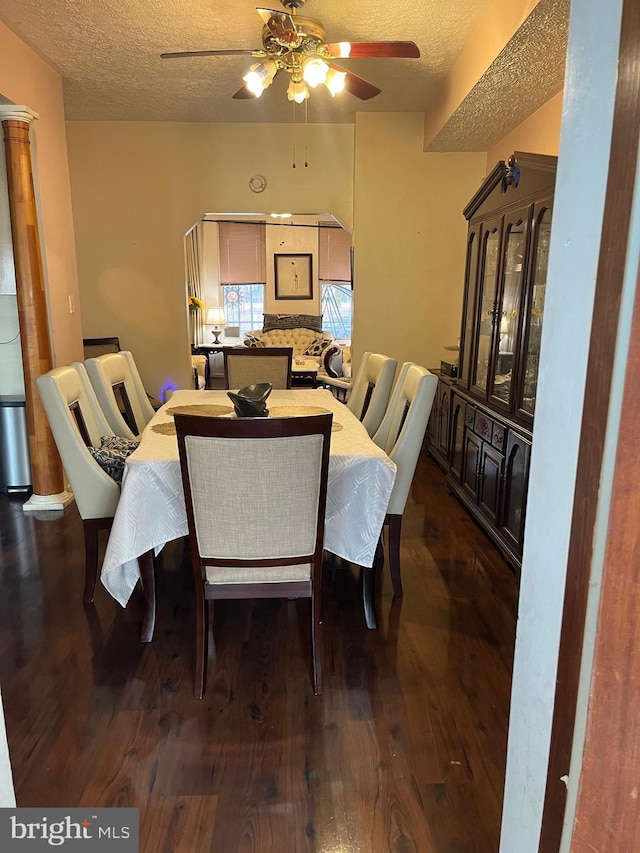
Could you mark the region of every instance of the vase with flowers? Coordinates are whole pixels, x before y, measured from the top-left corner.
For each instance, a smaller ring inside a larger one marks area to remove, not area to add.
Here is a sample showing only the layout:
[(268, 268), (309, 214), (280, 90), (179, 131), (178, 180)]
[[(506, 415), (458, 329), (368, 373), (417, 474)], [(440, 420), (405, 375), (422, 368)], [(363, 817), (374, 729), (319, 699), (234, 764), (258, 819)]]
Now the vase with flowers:
[(200, 332), (202, 325), (202, 321), (201, 316), (204, 309), (204, 302), (198, 297), (189, 292), (188, 297), (189, 320), (191, 340), (192, 344), (197, 344), (200, 336)]

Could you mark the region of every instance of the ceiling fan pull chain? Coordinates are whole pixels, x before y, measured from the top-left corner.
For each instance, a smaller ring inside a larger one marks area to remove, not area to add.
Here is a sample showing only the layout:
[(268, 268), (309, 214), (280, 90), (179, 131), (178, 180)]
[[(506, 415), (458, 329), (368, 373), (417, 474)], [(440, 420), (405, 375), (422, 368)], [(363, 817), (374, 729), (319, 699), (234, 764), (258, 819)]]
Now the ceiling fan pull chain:
[(296, 134), (295, 107), (295, 103), (296, 102), (292, 101), (293, 126), (293, 162), (292, 166), (295, 170), (296, 166)]
[(307, 101), (306, 98), (304, 102), (305, 110), (305, 125), (304, 134), (305, 158), (304, 167), (307, 168), (308, 166), (308, 111)]

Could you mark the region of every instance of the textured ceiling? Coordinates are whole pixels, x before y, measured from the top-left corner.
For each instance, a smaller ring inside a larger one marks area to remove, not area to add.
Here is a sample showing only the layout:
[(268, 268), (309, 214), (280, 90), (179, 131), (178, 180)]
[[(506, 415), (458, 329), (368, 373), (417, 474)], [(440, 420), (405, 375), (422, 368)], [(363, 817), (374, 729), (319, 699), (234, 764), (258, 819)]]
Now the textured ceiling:
[(483, 75), (429, 146), (428, 151), (486, 151), (563, 87), (570, 0), (540, 0), (533, 12)]
[[(260, 99), (232, 100), (232, 94), (239, 89), (252, 58), (235, 56), (161, 60), (161, 52), (203, 49), (259, 49), (262, 23), (251, 0), (103, 0), (0, 0), (0, 19), (63, 76), (66, 115), (69, 120), (240, 122), (290, 122), (294, 111), (286, 96), (287, 76), (281, 73)], [(491, 0), (406, 0), (402, 4), (385, 0), (309, 0), (300, 14), (321, 21), (328, 41), (415, 40), (421, 52), (421, 59), (366, 59), (342, 61), (345, 67), (380, 87), (383, 93), (364, 103), (346, 92), (333, 99), (323, 86), (312, 92), (307, 104), (309, 122), (354, 122), (356, 112), (424, 111), (475, 26), (491, 4)], [(464, 149), (468, 117), (479, 113), (463, 104), (457, 127), (446, 140), (438, 138), (438, 150)], [(502, 101), (502, 95), (493, 95), (494, 80), (485, 74), (478, 93), (491, 102)], [(536, 95), (544, 100), (559, 90), (556, 74), (551, 74), (555, 88), (547, 92), (547, 80), (538, 85)], [(518, 51), (505, 66), (506, 75), (518, 74)], [(296, 121), (304, 120), (304, 107), (296, 107)], [(564, 55), (566, 32), (559, 50)], [(565, 4), (569, 0), (540, 0)], [(281, 8), (274, 0), (268, 5)]]

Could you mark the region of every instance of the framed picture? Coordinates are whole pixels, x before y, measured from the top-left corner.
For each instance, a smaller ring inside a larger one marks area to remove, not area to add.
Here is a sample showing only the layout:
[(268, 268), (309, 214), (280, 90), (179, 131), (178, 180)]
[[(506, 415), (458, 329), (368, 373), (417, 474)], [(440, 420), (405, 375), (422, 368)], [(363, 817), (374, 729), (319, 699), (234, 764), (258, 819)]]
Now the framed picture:
[(275, 265), (275, 299), (284, 299), (288, 300), (299, 299), (313, 299), (312, 254), (295, 253), (297, 254), (278, 254), (274, 255)]

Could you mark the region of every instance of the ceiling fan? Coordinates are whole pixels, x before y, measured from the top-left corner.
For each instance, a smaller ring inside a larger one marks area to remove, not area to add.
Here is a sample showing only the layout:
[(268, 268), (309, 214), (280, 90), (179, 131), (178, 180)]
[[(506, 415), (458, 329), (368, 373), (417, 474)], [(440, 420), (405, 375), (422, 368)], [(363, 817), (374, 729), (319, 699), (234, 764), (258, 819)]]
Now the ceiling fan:
[(233, 95), (233, 99), (258, 98), (282, 70), (290, 75), (288, 99), (301, 104), (309, 95), (309, 89), (323, 83), (333, 96), (344, 89), (362, 100), (373, 98), (381, 92), (379, 88), (335, 63), (333, 59), (364, 58), (418, 58), (421, 54), (413, 41), (350, 42), (325, 42), (325, 29), (319, 21), (295, 14), (304, 4), (306, 0), (281, 0), (282, 4), (291, 13), (262, 8), (256, 9), (264, 23), (261, 36), (262, 49), (237, 49), (203, 50), (162, 53), (161, 58), (168, 59), (190, 57), (242, 55), (252, 56), (258, 60), (244, 77), (245, 85)]

